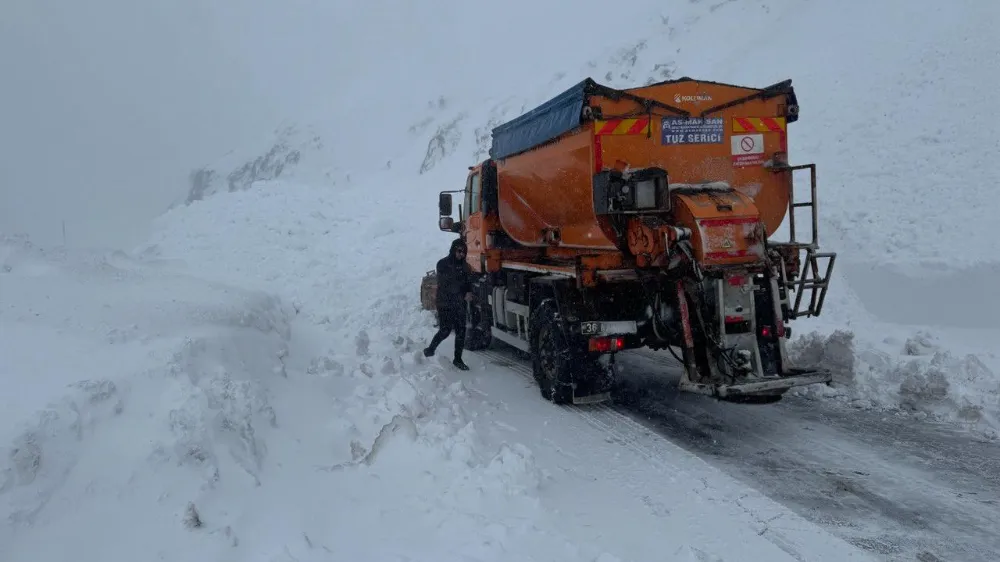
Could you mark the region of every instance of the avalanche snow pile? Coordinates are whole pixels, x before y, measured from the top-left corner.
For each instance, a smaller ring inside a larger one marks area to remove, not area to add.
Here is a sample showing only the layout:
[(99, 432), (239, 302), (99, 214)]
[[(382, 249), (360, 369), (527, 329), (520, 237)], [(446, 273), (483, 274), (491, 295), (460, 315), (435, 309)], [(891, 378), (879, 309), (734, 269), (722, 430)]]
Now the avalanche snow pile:
[(4, 296), (1, 380), (5, 389), (0, 441), (0, 557), (4, 560), (66, 560), (85, 552), (87, 559), (243, 559), (249, 551), (266, 560), (447, 558), (616, 560), (594, 547), (561, 541), (552, 530), (535, 527), (539, 509), (534, 493), (543, 477), (522, 445), (485, 445), (466, 406), (469, 397), (461, 382), (446, 382), (431, 365), (414, 358), (412, 341), (388, 329), (369, 338), (364, 330), (310, 332), (299, 326), (295, 307), (272, 294), (192, 277), (177, 263), (147, 258), (140, 263), (121, 254), (51, 252), (23, 240), (6, 238), (2, 247)]
[(183, 274), (165, 275), (154, 266), (139, 267), (123, 254), (41, 249), (22, 238), (5, 237), (0, 248), (3, 307), (0, 316), (0, 381), (4, 387), (0, 446), (0, 558), (7, 560), (55, 560), (75, 558), (82, 552), (96, 559), (116, 560), (143, 552), (162, 555), (183, 538), (177, 519), (188, 503), (201, 507), (223, 486), (256, 481), (267, 454), (262, 438), (276, 421), (265, 387), (284, 372), (282, 358), (287, 351), (291, 309), (269, 294), (204, 282)]
[[(766, 3), (688, 3), (665, 12), (654, 6), (629, 26), (641, 40), (607, 46), (601, 55), (569, 71), (528, 68), (504, 90), (476, 88), (475, 67), (444, 81), (432, 98), (425, 83), (414, 83), (413, 96), (428, 95), (415, 116), (411, 106), (380, 99), (381, 94), (395, 95), (393, 86), (373, 88), (342, 112), (309, 121), (311, 125), (277, 137), (276, 145), (297, 147), (296, 164), (282, 168), (281, 179), (331, 186), (332, 192), (363, 185), (373, 186), (362, 200), (383, 205), (385, 229), (408, 229), (412, 236), (394, 251), (412, 256), (393, 265), (406, 271), (398, 280), (412, 285), (419, 268), (431, 269), (435, 255), (426, 248), (430, 238), (441, 248), (446, 244), (435, 228), (434, 201), (437, 190), (460, 188), (466, 166), (486, 157), (492, 126), (517, 116), (587, 75), (611, 86), (625, 87), (685, 76), (760, 86), (792, 78), (801, 104), (801, 119), (790, 128), (793, 161), (817, 163), (819, 174), (820, 244), (839, 255), (822, 317), (797, 321), (794, 355), (808, 362), (822, 362), (838, 370), (834, 387), (793, 392), (898, 414), (947, 419), (994, 439), (1000, 430), (1000, 366), (996, 342), (1000, 336), (1000, 301), (988, 296), (1000, 267), (1000, 254), (982, 230), (1000, 211), (986, 190), (998, 180), (991, 164), (1000, 145), (991, 131), (973, 120), (913, 118), (934, 106), (960, 107), (964, 115), (991, 115), (989, 88), (1000, 81), (1000, 69), (992, 60), (999, 47), (990, 22), (1000, 18), (1000, 4), (970, 0), (919, 3), (921, 16), (899, 28), (899, 15), (915, 9), (909, 0), (892, 0), (870, 7), (862, 19), (832, 3), (774, 0)], [(231, 154), (217, 163), (218, 175), (240, 173), (261, 156)], [(745, 37), (745, 29), (782, 29), (781, 35)], [(705, 42), (704, 37), (741, 37), (738, 49), (729, 41)], [(897, 41), (885, 43), (885, 29), (902, 29)], [(373, 118), (384, 124), (371, 134)], [(344, 136), (336, 132), (345, 129), (361, 133)]]

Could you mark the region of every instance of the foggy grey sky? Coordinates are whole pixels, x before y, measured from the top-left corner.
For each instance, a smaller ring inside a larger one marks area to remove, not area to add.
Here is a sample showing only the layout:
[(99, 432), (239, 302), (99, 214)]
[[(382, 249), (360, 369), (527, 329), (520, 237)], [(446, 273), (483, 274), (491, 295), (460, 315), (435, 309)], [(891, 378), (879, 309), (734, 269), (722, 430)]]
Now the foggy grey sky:
[[(337, 97), (378, 84), (380, 92), (365, 91), (390, 102), (423, 107), (427, 100), (453, 87), (524, 93), (539, 85), (523, 82), (513, 89), (509, 77), (522, 76), (528, 67), (551, 77), (568, 57), (578, 61), (586, 45), (569, 46), (564, 36), (586, 26), (597, 0), (580, 0), (576, 9), (547, 7), (528, 0), (513, 0), (498, 12), (492, 2), (441, 0), (433, 4), (400, 0), (183, 0), (143, 4), (128, 0), (94, 0), (86, 3), (49, 0), (4, 0), (0, 31), (0, 233), (26, 232), (41, 244), (61, 244), (61, 220), (66, 219), (70, 245), (111, 245), (128, 249), (143, 240), (147, 223), (186, 193), (187, 172), (246, 144), (257, 145), (282, 119), (297, 119), (313, 106), (335, 106)], [(398, 71), (407, 73), (395, 83), (389, 76)], [(554, 20), (565, 30), (553, 34)]]
[(314, 53), (311, 59), (302, 53), (312, 39), (290, 16), (283, 19), (277, 3), (247, 2), (202, 2), (138, 3), (127, 0), (100, 0), (84, 3), (43, 0), (6, 0), (0, 20), (0, 232), (27, 232), (43, 244), (61, 242), (60, 220), (66, 218), (69, 237), (79, 245), (120, 243), (127, 246), (143, 235), (142, 226), (185, 192), (186, 171), (266, 132), (285, 114), (284, 107), (297, 107), (319, 91), (303, 88), (304, 70), (322, 60), (322, 70), (329, 75), (312, 77), (318, 86), (347, 71), (345, 53)]

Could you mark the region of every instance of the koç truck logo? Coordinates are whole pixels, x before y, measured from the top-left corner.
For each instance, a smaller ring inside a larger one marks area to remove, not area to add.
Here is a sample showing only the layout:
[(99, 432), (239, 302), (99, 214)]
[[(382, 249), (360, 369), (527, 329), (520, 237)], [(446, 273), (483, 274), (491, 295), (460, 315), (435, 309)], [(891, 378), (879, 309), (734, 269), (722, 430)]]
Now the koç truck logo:
[(673, 99), (675, 103), (695, 102), (712, 101), (712, 97), (710, 95), (706, 94), (686, 95), (676, 94)]

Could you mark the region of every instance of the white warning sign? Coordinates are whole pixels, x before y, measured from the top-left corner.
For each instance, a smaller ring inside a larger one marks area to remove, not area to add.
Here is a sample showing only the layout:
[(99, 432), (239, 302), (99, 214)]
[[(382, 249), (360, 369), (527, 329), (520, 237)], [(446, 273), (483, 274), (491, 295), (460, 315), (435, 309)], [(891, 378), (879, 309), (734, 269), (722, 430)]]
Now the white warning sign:
[(744, 135), (732, 135), (731, 140), (731, 150), (733, 165), (738, 167), (760, 165), (765, 161), (764, 153), (763, 134), (746, 134)]

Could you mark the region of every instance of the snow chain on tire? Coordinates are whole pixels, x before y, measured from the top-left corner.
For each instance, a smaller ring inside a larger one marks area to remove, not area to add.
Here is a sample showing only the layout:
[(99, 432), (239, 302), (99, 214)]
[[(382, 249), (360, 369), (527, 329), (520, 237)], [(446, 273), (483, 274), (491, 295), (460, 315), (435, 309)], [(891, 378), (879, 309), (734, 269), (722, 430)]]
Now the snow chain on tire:
[[(532, 371), (541, 393), (544, 398), (556, 404), (572, 403), (573, 395), (573, 371), (575, 355), (571, 349), (558, 314), (555, 302), (551, 299), (544, 299), (532, 313), (529, 321), (531, 329)], [(545, 367), (545, 363), (551, 363), (551, 373)]]

